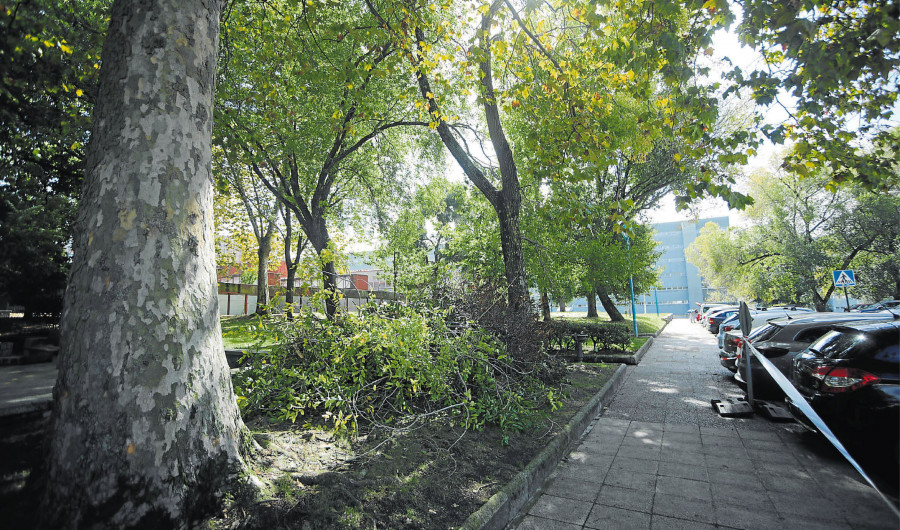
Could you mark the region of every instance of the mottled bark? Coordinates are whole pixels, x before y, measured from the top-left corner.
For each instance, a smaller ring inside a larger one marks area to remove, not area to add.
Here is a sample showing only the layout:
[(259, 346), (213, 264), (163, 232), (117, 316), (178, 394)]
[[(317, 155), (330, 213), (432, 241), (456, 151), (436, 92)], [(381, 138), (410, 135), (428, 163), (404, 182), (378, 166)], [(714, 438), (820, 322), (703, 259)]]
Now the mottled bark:
[(551, 312), (549, 296), (545, 291), (541, 291), (540, 296), (540, 305), (541, 309), (542, 317), (545, 322), (552, 320)]
[(62, 319), (61, 354), (49, 435), (46, 484), (40, 516), (44, 528), (126, 527), (185, 528), (215, 506), (217, 492), (241, 466), (239, 447), (242, 426), (221, 341), (216, 285), (212, 208), (211, 144), (213, 89), (221, 2), (217, 0), (117, 0), (112, 9), (108, 37), (103, 49), (103, 65), (74, 244), (74, 259)]
[(587, 318), (599, 318), (597, 307), (595, 294), (591, 292), (586, 294), (587, 306)]
[(564, 300), (562, 299), (558, 299), (559, 309), (560, 312), (566, 312), (567, 310), (566, 304)]
[(616, 307), (616, 306), (604, 287), (597, 287), (597, 296), (602, 306), (612, 322), (620, 322), (625, 320), (623, 316)]

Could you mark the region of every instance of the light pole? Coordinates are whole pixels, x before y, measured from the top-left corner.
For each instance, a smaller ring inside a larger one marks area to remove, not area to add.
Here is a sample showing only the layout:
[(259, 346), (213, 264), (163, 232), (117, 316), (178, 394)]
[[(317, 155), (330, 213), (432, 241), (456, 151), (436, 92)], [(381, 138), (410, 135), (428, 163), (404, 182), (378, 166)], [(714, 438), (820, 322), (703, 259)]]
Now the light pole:
[(654, 286), (654, 294), (656, 310), (657, 317), (660, 317), (659, 310), (658, 293), (658, 289)]
[[(630, 271), (629, 276), (629, 280), (631, 299), (631, 311), (633, 323), (633, 329), (635, 337), (639, 336), (638, 335), (638, 327), (636, 321), (636, 310), (634, 289), (633, 280), (633, 276)], [(625, 239), (628, 253), (628, 257), (629, 269), (631, 265), (630, 258), (630, 238), (627, 234), (623, 234)]]

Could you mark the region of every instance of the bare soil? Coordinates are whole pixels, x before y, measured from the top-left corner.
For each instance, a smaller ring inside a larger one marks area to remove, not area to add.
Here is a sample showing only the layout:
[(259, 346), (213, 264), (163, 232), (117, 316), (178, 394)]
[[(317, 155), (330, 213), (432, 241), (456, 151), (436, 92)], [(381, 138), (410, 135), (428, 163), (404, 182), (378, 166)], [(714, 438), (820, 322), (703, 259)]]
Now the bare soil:
[[(617, 366), (598, 364), (569, 365), (562, 409), (547, 412), (532, 429), (507, 435), (493, 426), (480, 431), (467, 431), (447, 418), (438, 418), (389, 439), (363, 438), (353, 441), (338, 439), (325, 430), (304, 429), (292, 424), (269, 424), (265, 420), (248, 422), (258, 446), (249, 464), (260, 482), (253, 488), (238, 489), (228, 494), (223, 512), (202, 524), (205, 528), (254, 529), (319, 529), (342, 528), (438, 529), (457, 528), (529, 463), (610, 378)], [(0, 528), (31, 528), (38, 498), (25, 484), (40, 459), (40, 451), (47, 420), (39, 415), (0, 426), (0, 514)]]

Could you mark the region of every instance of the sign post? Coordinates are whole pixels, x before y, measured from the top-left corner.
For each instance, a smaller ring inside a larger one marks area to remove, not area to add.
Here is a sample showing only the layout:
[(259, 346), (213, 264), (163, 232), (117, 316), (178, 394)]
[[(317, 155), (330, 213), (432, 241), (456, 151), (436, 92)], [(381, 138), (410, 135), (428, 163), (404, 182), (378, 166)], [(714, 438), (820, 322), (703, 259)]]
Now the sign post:
[(751, 359), (752, 355), (750, 351), (748, 340), (752, 326), (752, 319), (749, 308), (745, 302), (741, 301), (739, 305), (739, 320), (741, 327), (741, 331), (743, 338), (742, 344), (743, 354), (746, 364), (746, 368), (747, 374), (746, 378), (748, 397), (748, 401), (752, 408), (754, 400), (752, 378)]
[(850, 311), (849, 297), (847, 291), (847, 287), (856, 285), (854, 270), (833, 270), (833, 282), (835, 287), (842, 287), (845, 295), (846, 311)]

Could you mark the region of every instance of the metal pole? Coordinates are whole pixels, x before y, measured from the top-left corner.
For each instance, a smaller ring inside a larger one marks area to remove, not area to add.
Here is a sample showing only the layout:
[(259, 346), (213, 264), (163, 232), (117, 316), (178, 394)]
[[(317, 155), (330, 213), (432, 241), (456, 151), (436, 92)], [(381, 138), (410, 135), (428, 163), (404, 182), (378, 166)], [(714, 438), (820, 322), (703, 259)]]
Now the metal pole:
[(845, 296), (846, 307), (846, 311), (848, 312), (850, 311), (849, 296), (848, 298), (847, 288), (845, 285), (843, 288)]
[(659, 311), (658, 293), (658, 289), (654, 287), (654, 294), (656, 310), (656, 313), (658, 317), (660, 316)]
[[(631, 299), (631, 309), (633, 324), (633, 331), (636, 338), (638, 335), (638, 328), (636, 320), (636, 310), (634, 289), (633, 282), (633, 275), (630, 273), (629, 280)], [(629, 262), (629, 268), (631, 264), (630, 259), (630, 239), (626, 233), (624, 236), (628, 252)]]

